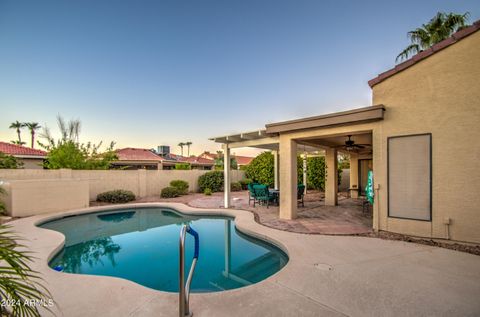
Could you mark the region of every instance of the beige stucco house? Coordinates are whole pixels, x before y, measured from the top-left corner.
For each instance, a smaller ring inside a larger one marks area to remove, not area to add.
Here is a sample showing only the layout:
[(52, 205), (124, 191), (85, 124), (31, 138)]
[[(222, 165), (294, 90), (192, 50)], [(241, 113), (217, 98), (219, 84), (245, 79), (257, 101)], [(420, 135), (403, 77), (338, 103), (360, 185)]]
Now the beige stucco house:
[(0, 142), (0, 152), (9, 155), (14, 156), (17, 160), (23, 164), (21, 168), (28, 169), (43, 169), (43, 163), (47, 156), (47, 152), (41, 150), (23, 146), (5, 142)]
[[(278, 123), (267, 124), (264, 130), (220, 137), (211, 139), (223, 144), (226, 165), (232, 148), (250, 146), (273, 150), (275, 157), (275, 185), (280, 191), (280, 218), (291, 219), (296, 218), (297, 208), (296, 192), (297, 188), (296, 155), (303, 147), (308, 146), (325, 150), (327, 169), (325, 205), (337, 205), (337, 151), (346, 151), (351, 157), (350, 185), (352, 197), (356, 197), (363, 186), (365, 173), (373, 169), (375, 199), (373, 207), (373, 228), (410, 235), (480, 243), (480, 169), (477, 162), (480, 157), (480, 39), (480, 20), (476, 23), (369, 81), (373, 96), (372, 106), (336, 113)], [(345, 142), (350, 139), (357, 144), (365, 144), (363, 148), (347, 146)], [(227, 186), (225, 192), (225, 205), (230, 207), (230, 194)], [(229, 180), (229, 169), (225, 168), (225, 177)]]

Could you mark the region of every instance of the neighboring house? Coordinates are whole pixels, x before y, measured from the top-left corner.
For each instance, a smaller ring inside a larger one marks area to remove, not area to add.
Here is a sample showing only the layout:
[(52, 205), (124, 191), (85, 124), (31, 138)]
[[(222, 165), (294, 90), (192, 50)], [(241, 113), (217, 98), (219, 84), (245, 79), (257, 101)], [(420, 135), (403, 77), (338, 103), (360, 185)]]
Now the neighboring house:
[(148, 149), (136, 148), (124, 148), (116, 150), (116, 153), (118, 157), (117, 161), (112, 162), (113, 168), (134, 169), (132, 170), (141, 169), (145, 169), (152, 170), (163, 169), (162, 164), (163, 158), (155, 153)]
[[(280, 219), (292, 219), (297, 217), (297, 154), (305, 145), (325, 149), (327, 174), (325, 194), (325, 205), (337, 206), (337, 151), (350, 153), (350, 183), (353, 198), (362, 193), (369, 170), (373, 171), (374, 184), (373, 229), (431, 238), (439, 238), (480, 243), (480, 194), (480, 168), (471, 158), (480, 158), (480, 59), (480, 20), (470, 26), (369, 81), (372, 90), (373, 106), (289, 121), (267, 124), (264, 130), (214, 138), (215, 142), (223, 143), (228, 149), (250, 146), (273, 150), (275, 157), (275, 185), (280, 187)], [(229, 206), (231, 201), (228, 186), (225, 190), (225, 206)], [(366, 144), (359, 148), (353, 144)]]
[(161, 156), (152, 150), (140, 148), (123, 148), (116, 151), (118, 158), (119, 159), (111, 164), (116, 168), (133, 169), (146, 169), (150, 170), (167, 169), (175, 169), (176, 164), (186, 163), (190, 164), (192, 169), (211, 170), (214, 165), (214, 161), (206, 159), (193, 157), (185, 157), (173, 154), (169, 154)]
[[(242, 156), (236, 155), (232, 155), (232, 157), (236, 160), (238, 169), (242, 169), (240, 168), (247, 165), (254, 159), (254, 157)], [(204, 158), (215, 161), (218, 157), (218, 155), (217, 153), (213, 153), (206, 151), (199, 155), (199, 158)]]
[(47, 156), (47, 152), (40, 150), (5, 142), (0, 142), (0, 152), (13, 156), (23, 163), (23, 169), (43, 169), (43, 163)]

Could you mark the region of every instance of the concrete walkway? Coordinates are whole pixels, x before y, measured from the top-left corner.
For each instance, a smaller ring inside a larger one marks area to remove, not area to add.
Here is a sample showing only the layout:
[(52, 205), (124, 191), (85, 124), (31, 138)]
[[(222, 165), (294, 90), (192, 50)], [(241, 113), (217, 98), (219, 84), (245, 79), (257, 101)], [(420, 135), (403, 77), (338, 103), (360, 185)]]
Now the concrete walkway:
[[(480, 257), (464, 253), (438, 248), (402, 242), (360, 237), (341, 236), (308, 235), (275, 230), (256, 223), (252, 213), (246, 211), (215, 209), (211, 213), (233, 216), (238, 230), (271, 241), (280, 246), (290, 255), (289, 263), (278, 273), (259, 283), (239, 289), (215, 293), (195, 294), (191, 295), (191, 309), (195, 316), (409, 316), (479, 316), (480, 310)], [(19, 234), (28, 238), (27, 246), (38, 256), (32, 267), (42, 273), (56, 302), (55, 310), (58, 316), (178, 316), (178, 295), (153, 290), (123, 279), (107, 277), (60, 273), (48, 268), (47, 261), (62, 245), (64, 238), (60, 233), (35, 227), (34, 223), (59, 216), (58, 215), (31, 217), (14, 221), (10, 223)], [(206, 211), (179, 204), (147, 204), (129, 205), (129, 208), (150, 206), (174, 208), (185, 213), (201, 215)], [(62, 213), (62, 215), (93, 211), (87, 209)], [(106, 210), (116, 208), (111, 206), (101, 208)]]

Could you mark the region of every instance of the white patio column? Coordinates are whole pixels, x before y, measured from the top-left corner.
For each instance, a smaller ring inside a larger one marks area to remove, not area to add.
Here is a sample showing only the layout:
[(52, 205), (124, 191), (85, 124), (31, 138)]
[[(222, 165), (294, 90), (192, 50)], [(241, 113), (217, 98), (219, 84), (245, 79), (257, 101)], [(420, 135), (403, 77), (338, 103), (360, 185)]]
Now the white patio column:
[(297, 216), (297, 143), (293, 140), (281, 135), (280, 138), (280, 172), (280, 208), (279, 217), (282, 219), (295, 219)]
[(330, 206), (336, 206), (338, 201), (337, 202), (338, 182), (338, 174), (337, 170), (338, 166), (337, 160), (337, 150), (330, 148), (326, 150), (326, 170), (325, 193), (325, 205)]
[(304, 152), (303, 157), (303, 161), (302, 159), (303, 165), (303, 185), (305, 186), (305, 190), (304, 193), (306, 193), (307, 189), (307, 152)]
[(359, 191), (358, 176), (359, 169), (358, 168), (358, 153), (355, 153), (351, 152), (350, 155), (350, 192), (351, 198), (358, 198)]
[(230, 148), (228, 147), (228, 143), (223, 145), (224, 159), (224, 207), (226, 208), (230, 208), (231, 204), (230, 185), (231, 181), (230, 172), (231, 174), (230, 167), (231, 169), (230, 162)]
[(274, 150), (273, 149), (272, 153), (274, 157), (274, 187), (277, 191), (279, 188), (279, 155), (278, 151)]

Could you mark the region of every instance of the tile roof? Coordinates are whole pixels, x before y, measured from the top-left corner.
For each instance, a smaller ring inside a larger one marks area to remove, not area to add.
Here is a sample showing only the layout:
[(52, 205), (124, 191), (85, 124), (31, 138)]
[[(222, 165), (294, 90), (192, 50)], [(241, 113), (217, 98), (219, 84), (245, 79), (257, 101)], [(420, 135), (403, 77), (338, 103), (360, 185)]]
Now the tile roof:
[(160, 162), (158, 161), (163, 161), (163, 158), (156, 154), (151, 151), (151, 150), (139, 148), (122, 148), (124, 149), (120, 149), (116, 150), (116, 152), (120, 161), (155, 161)]
[(0, 142), (0, 152), (10, 155), (22, 157), (20, 156), (36, 156), (40, 158), (46, 157), (47, 156), (47, 152), (38, 149), (34, 149), (27, 147), (10, 143), (4, 142)]
[(455, 33), (450, 37), (434, 45), (428, 49), (417, 54), (412, 57), (404, 62), (397, 65), (393, 68), (387, 71), (380, 74), (376, 77), (367, 82), (371, 88), (372, 87), (390, 77), (406, 69), (422, 60), (455, 43), (479, 30), (480, 30), (480, 19), (468, 27)]
[(234, 155), (235, 159), (238, 165), (246, 165), (250, 164), (250, 162), (255, 158), (253, 157), (242, 156)]
[(186, 157), (179, 155), (174, 154), (170, 154), (166, 157), (163, 157), (155, 153), (148, 149), (138, 148), (123, 148), (116, 151), (119, 161), (151, 161), (169, 163), (186, 163), (206, 165), (214, 165), (214, 161), (208, 159), (196, 157)]

